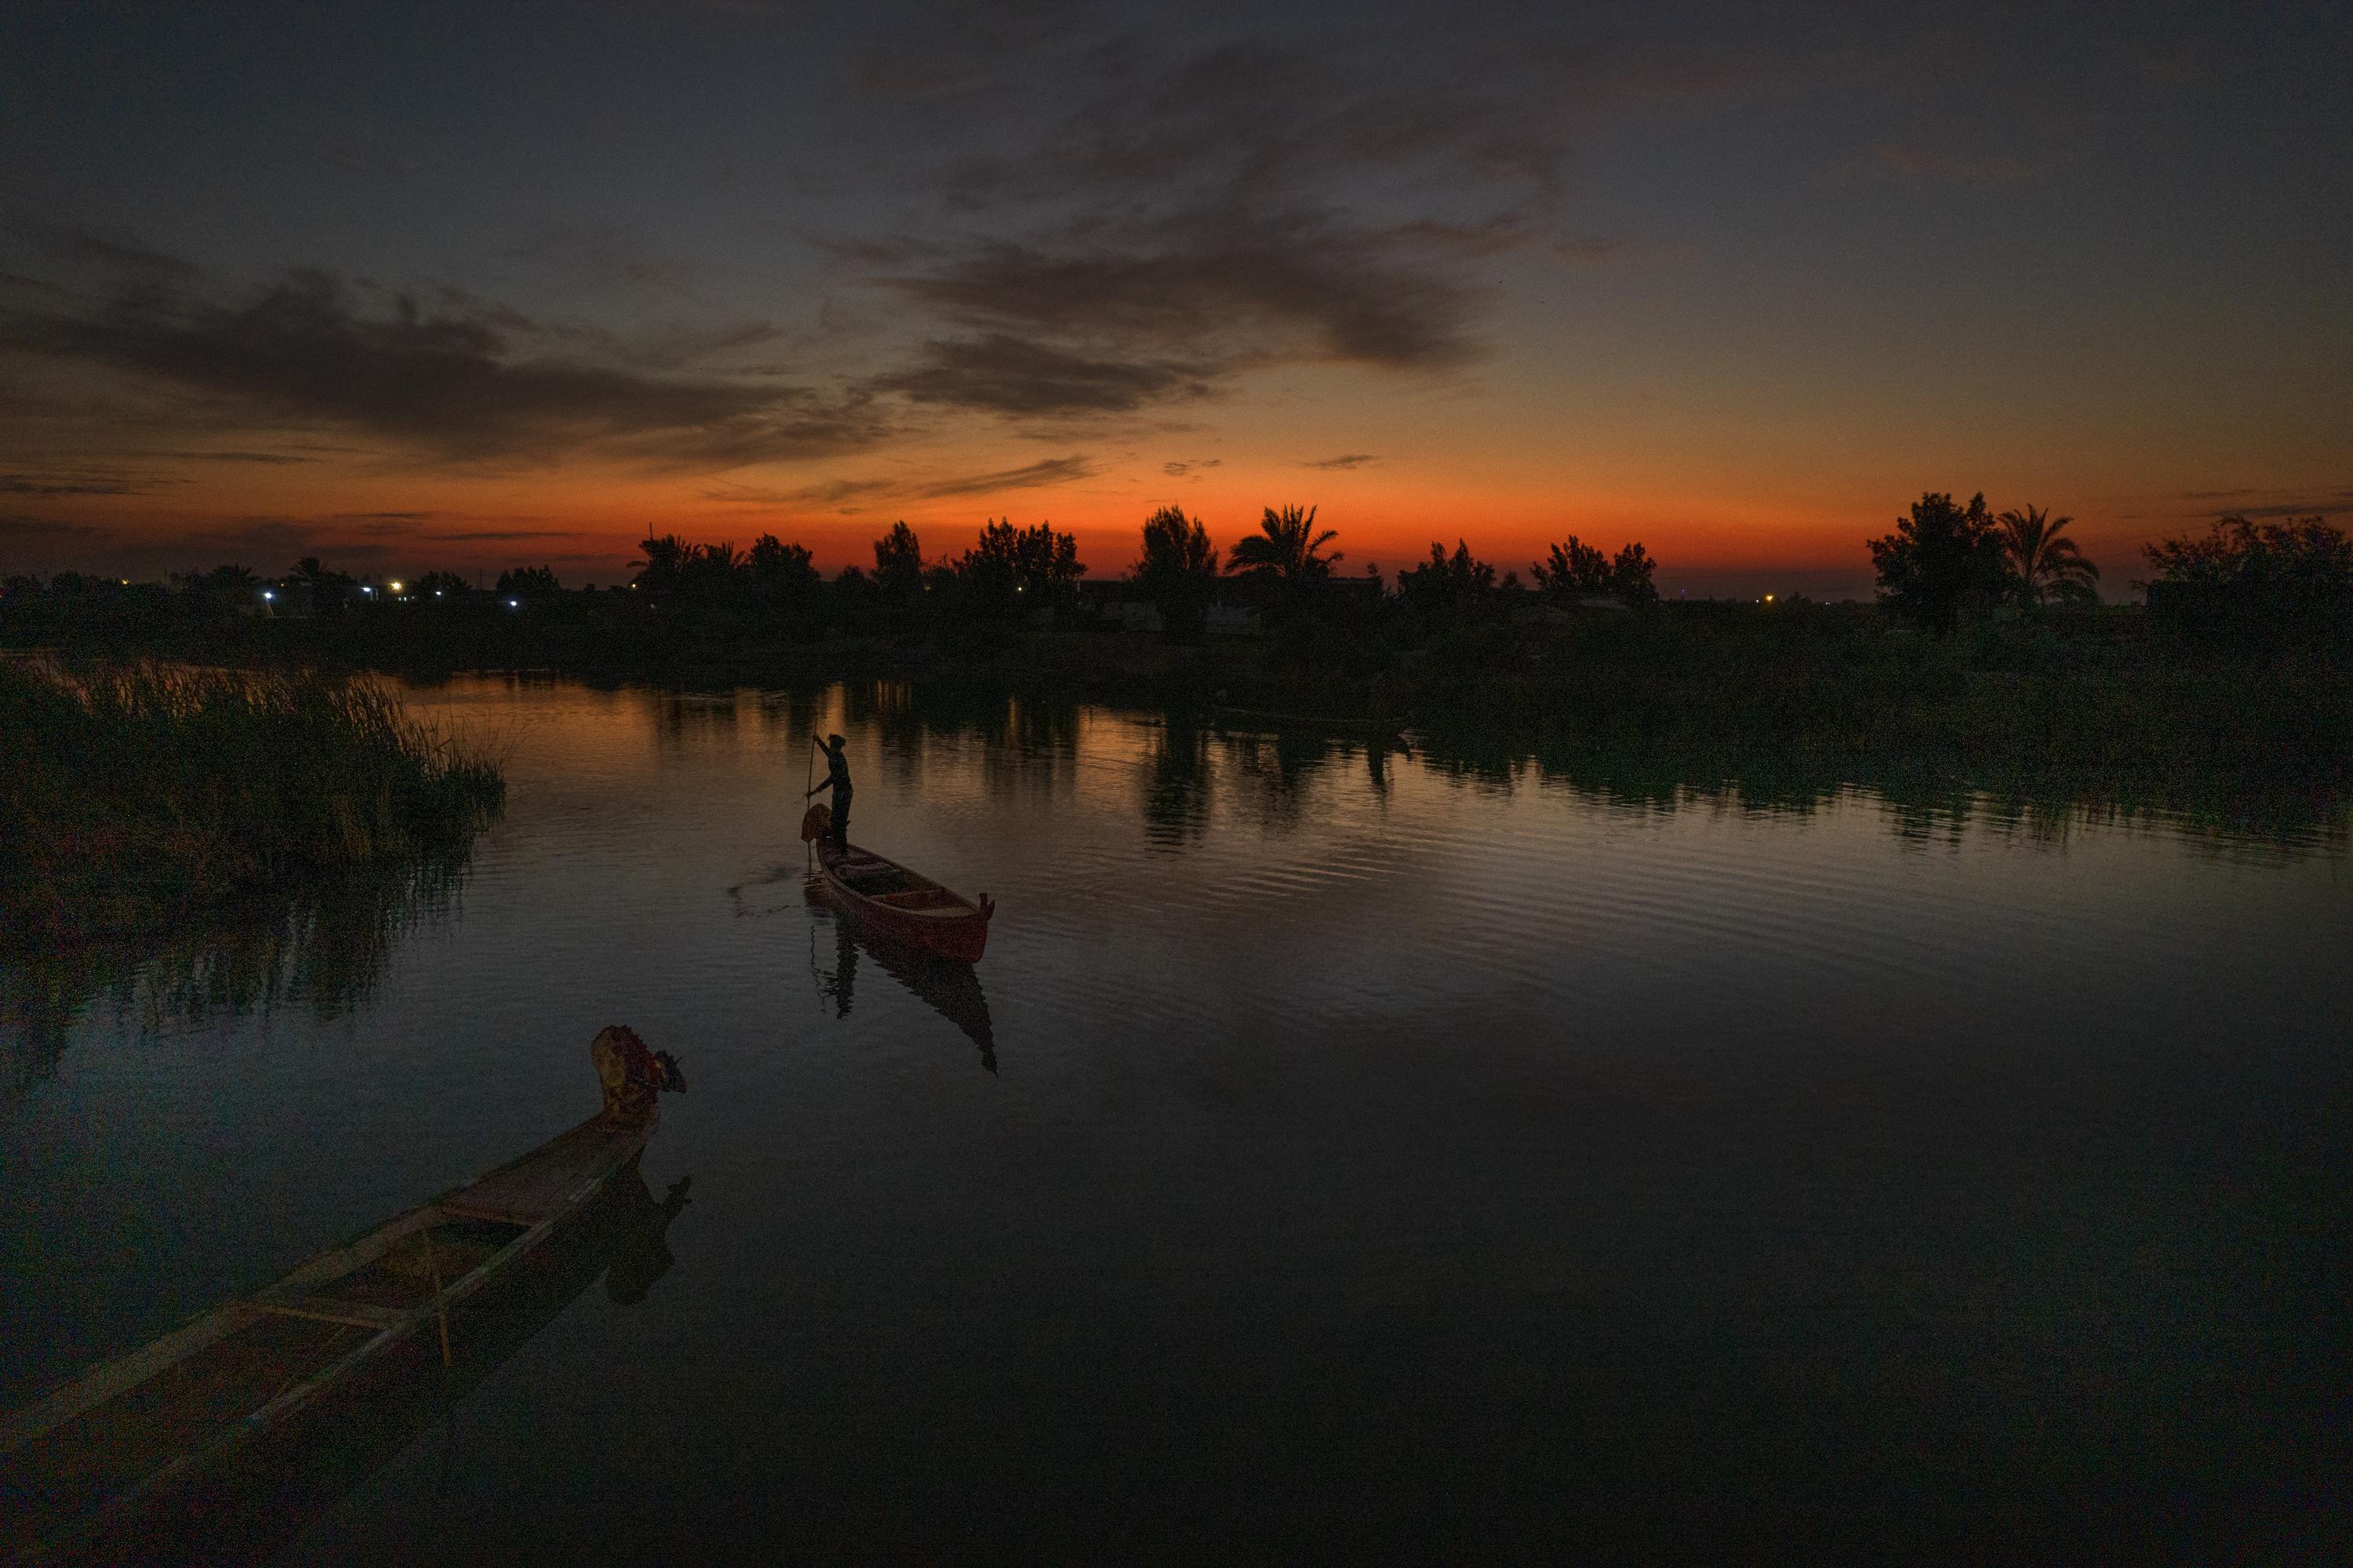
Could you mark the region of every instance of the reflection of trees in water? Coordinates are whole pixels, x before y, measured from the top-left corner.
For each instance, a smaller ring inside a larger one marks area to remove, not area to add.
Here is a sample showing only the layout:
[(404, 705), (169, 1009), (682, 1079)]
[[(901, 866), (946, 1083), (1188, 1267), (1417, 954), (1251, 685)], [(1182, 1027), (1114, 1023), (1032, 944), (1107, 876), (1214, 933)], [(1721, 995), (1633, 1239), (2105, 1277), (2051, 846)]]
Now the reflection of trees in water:
[(871, 726), (881, 739), (884, 775), (894, 788), (913, 795), (923, 789), (925, 768), (934, 745), (947, 742), (959, 749), (978, 742), (977, 766), (984, 789), (993, 797), (1057, 791), (1070, 783), (1081, 744), (1082, 709), (1076, 700), (1054, 696), (877, 681), (848, 683), (842, 688), (845, 716), (850, 721)]
[(1210, 751), (1208, 735), (1188, 718), (1173, 713), (1158, 731), (1144, 775), (1143, 806), (1148, 844), (1156, 849), (1178, 849), (1201, 840), (1206, 834), (1209, 813), (1210, 786)]
[[(2296, 854), (2345, 844), (2348, 833), (2348, 779), (2158, 768), (2137, 772), (1970, 768), (1947, 758), (1684, 745), (1616, 749), (1568, 741), (1531, 742), (1501, 729), (1472, 726), (1416, 731), (1410, 749), (1341, 727), (1230, 726), (1175, 706), (1158, 715), (1157, 737), (1146, 755), (1136, 801), (1153, 848), (1179, 851), (1207, 835), (1213, 786), (1254, 812), (1269, 831), (1286, 832), (1309, 812), (1317, 781), (1361, 765), (1374, 800), (1387, 800), (1397, 758), (1476, 794), (1506, 799), (1527, 781), (1612, 809), (1669, 813), (1696, 810), (1757, 816), (1810, 816), (1859, 793), (1883, 810), (1891, 832), (1906, 844), (1957, 843), (1972, 826), (2057, 847), (2081, 828), (2165, 824), (2228, 852)], [(1085, 760), (1086, 710), (1073, 699), (966, 686), (863, 680), (839, 688), (847, 721), (872, 727), (881, 739), (884, 778), (913, 799), (923, 792), (930, 762), (976, 772), (987, 793), (1000, 800), (1062, 793)], [(761, 722), (810, 730), (824, 705), (822, 694), (759, 697)], [(734, 702), (680, 703), (665, 727), (734, 726)]]
[(142, 939), (113, 938), (0, 954), (0, 1045), (14, 1089), (54, 1067), (76, 1023), (96, 1008), (109, 1011), (116, 1025), (152, 1034), (228, 1016), (301, 1006), (325, 1021), (355, 1010), (380, 982), (397, 940), (410, 930), (448, 915), (465, 874), (468, 857), (462, 855), (314, 886), (263, 907), (240, 906), (185, 921), (172, 932)]
[(1227, 765), (1223, 772), (1240, 795), (1256, 806), (1261, 821), (1271, 831), (1287, 832), (1299, 821), (1313, 780), (1332, 763), (1355, 749), (1335, 737), (1293, 729), (1265, 733), (1221, 733)]
[[(1694, 810), (1749, 816), (1810, 816), (1859, 796), (1883, 811), (1891, 832), (1906, 844), (1958, 843), (1973, 826), (2039, 844), (2062, 847), (2078, 830), (2157, 825), (2227, 852), (2289, 855), (2344, 847), (2353, 828), (2353, 800), (2343, 778), (2301, 779), (2173, 768), (2095, 775), (2078, 769), (1970, 769), (1943, 759), (1867, 754), (1820, 755), (1683, 746), (1646, 751), (1517, 743), (1497, 731), (1417, 732), (1409, 757), (1426, 773), (1477, 794), (1506, 799), (1525, 780), (1609, 809), (1664, 814)], [(1235, 730), (1212, 729), (1225, 761), (1217, 784), (1255, 802), (1266, 827), (1283, 832), (1301, 819), (1314, 780), (1361, 756), (1376, 799), (1388, 795), (1391, 747), (1306, 729)], [(1149, 839), (1159, 849), (1180, 849), (1204, 836), (1211, 778), (1211, 747), (1189, 715), (1171, 709), (1145, 770), (1140, 801)]]
[[(2159, 821), (2220, 845), (2291, 854), (2346, 844), (2353, 807), (2340, 779), (2293, 779), (2181, 769), (2094, 774), (2073, 769), (1977, 771), (1939, 759), (1861, 755), (1821, 757), (1729, 748), (1717, 752), (1679, 747), (1645, 752), (1552, 748), (1520, 753), (1544, 786), (1610, 808), (1662, 812), (1699, 810), (1759, 816), (1810, 816), (1859, 793), (1884, 810), (1892, 832), (1907, 843), (1958, 843), (1972, 824), (2040, 844), (2063, 845), (2081, 828), (2148, 826)], [(1422, 736), (1422, 759), (1434, 773), (1508, 789), (1512, 762), (1490, 739)]]
[(754, 694), (754, 710), (764, 740), (798, 758), (799, 748), (807, 747), (810, 737), (818, 732), (821, 705), (820, 692), (761, 692)]
[(657, 693), (652, 697), (654, 728), (659, 752), (666, 757), (684, 757), (695, 745), (731, 745), (735, 741), (739, 725), (738, 693), (731, 688), (708, 691), (683, 690)]

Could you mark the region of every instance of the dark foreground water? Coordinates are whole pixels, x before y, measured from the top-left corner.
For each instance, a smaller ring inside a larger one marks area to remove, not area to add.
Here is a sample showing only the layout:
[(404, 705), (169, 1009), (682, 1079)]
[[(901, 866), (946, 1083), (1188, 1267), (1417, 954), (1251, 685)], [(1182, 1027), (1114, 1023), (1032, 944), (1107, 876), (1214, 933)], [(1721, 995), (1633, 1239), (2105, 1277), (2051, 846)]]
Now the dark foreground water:
[[(111, 978), (16, 974), (0, 1109), (0, 1401), (11, 1404), (562, 1128), (595, 1107), (587, 1040), (617, 1021), (681, 1056), (691, 1081), (645, 1157), (634, 1249), (290, 1541), (289, 1563), (691, 1560), (718, 1552), (1085, 1555), (1192, 1543), (1334, 1557), (1366, 1542), (1462, 1552), (1702, 1538), (1734, 1552), (1824, 1555), (2074, 1538), (2203, 1556), (2235, 1543), (2316, 1552), (2342, 1541), (2353, 1267), (2353, 885), (2341, 818), (2247, 833), (2043, 806), (1548, 770), (1011, 702), (930, 709), (902, 690), (697, 697), (487, 680), (418, 692), (419, 707), (506, 752), (512, 804), (461, 883), (416, 898), (365, 893), (225, 954), (193, 938)], [(797, 827), (811, 726), (849, 735), (860, 839), (1000, 906), (977, 971), (938, 971), (861, 945), (806, 892)]]

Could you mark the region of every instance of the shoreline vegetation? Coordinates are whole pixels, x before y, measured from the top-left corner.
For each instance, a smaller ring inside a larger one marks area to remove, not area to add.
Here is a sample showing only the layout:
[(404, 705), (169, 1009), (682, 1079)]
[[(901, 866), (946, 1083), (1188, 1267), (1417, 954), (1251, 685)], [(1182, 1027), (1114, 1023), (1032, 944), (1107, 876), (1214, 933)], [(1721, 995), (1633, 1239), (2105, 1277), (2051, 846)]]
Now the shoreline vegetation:
[(164, 932), (237, 908), (273, 926), (335, 887), (446, 887), (479, 833), (503, 808), (504, 783), (496, 766), (412, 719), (379, 682), (304, 670), (195, 668), (147, 659), (85, 661), (0, 658), (0, 724), (13, 763), (0, 787), (0, 952), (43, 951)]
[(406, 581), (352, 578), (308, 557), (279, 580), (227, 566), (162, 585), (11, 577), (0, 596), (0, 646), (273, 671), (381, 672), (429, 680), (470, 671), (547, 671), (602, 683), (732, 684), (877, 681), (1161, 710), (1180, 725), (1270, 715), (1378, 739), (1407, 732), (1447, 753), (1624, 757), (1683, 775), (1966, 780), (1993, 795), (2166, 803), (2218, 822), (2288, 801), (2287, 816), (2333, 818), (2353, 779), (2353, 543), (2319, 517), (2276, 523), (2224, 518), (2207, 534), (2149, 546), (2147, 604), (2105, 605), (2062, 517), (1928, 492), (1868, 547), (1879, 583), (1877, 602), (1662, 601), (1641, 542), (1609, 551), (1570, 535), (1521, 574), (1477, 558), (1462, 540), (1392, 577), (1348, 570), (1313, 507), (1267, 508), (1257, 529), (1221, 550), (1199, 520), (1166, 507), (1144, 522), (1140, 555), (1123, 577), (1089, 579), (1070, 534), (992, 521), (961, 556), (930, 557), (903, 521), (873, 542), (873, 565), (822, 577), (806, 548), (765, 535), (749, 548), (649, 536), (628, 583), (569, 590), (548, 567), (516, 567), (486, 592), (445, 571)]

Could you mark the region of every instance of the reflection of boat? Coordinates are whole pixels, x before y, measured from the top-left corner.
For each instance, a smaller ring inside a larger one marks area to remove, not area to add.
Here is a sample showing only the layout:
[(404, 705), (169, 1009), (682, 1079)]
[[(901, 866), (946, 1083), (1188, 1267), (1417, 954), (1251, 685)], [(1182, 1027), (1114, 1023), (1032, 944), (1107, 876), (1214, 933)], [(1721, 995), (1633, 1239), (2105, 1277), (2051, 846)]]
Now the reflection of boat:
[[(195, 1554), (218, 1559), (243, 1537), (287, 1533), (289, 1507), (318, 1496), (321, 1466), (351, 1473), (355, 1446), (379, 1458), (432, 1418), (431, 1403), (452, 1401), (539, 1325), (608, 1265), (617, 1272), (645, 1209), (665, 1224), (684, 1200), (681, 1187), (670, 1208), (653, 1203), (633, 1165), (654, 1124), (609, 1128), (597, 1117), (526, 1155), (311, 1260), (273, 1286), (211, 1310), (149, 1346), (97, 1369), (0, 1424), (0, 1551), (37, 1559), (61, 1548), (97, 1561), (154, 1562)], [(659, 1266), (632, 1264), (648, 1284)]]
[[(991, 1074), (997, 1071), (992, 1022), (986, 995), (973, 965), (903, 944), (844, 917), (835, 920), (838, 944), (837, 968), (829, 989), (843, 1016), (850, 1012), (859, 955), (869, 956), (908, 990), (963, 1032), (979, 1049), (983, 1065)], [(828, 885), (822, 876), (810, 878), (807, 890), (810, 902), (831, 907), (835, 904)]]
[(802, 823), (802, 839), (814, 842), (819, 864), (837, 906), (867, 925), (870, 929), (915, 947), (971, 964), (983, 957), (994, 906), (984, 893), (976, 905), (920, 874), (856, 845), (836, 846), (825, 837), (830, 810), (823, 802), (810, 808)]

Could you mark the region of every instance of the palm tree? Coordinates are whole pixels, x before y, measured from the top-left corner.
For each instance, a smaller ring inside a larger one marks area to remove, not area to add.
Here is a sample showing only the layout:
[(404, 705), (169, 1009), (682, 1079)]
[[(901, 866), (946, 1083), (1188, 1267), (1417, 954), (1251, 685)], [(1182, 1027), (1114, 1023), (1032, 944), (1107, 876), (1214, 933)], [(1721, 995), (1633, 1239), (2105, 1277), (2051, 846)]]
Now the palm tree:
[(1338, 551), (1325, 556), (1318, 552), (1336, 535), (1336, 529), (1313, 530), (1315, 508), (1301, 509), (1293, 504), (1280, 511), (1265, 508), (1259, 535), (1246, 535), (1231, 547), (1227, 566), (1228, 572), (1274, 580), (1291, 588), (1327, 577), (1333, 565), (1344, 557)]
[(2040, 507), (2028, 506), (2023, 513), (2009, 510), (1999, 515), (2002, 552), (2022, 607), (2031, 609), (2045, 602), (2096, 600), (2097, 567), (2081, 555), (2074, 539), (2060, 536), (2073, 520), (2070, 516), (2051, 517)]
[(658, 537), (649, 536), (640, 543), (639, 549), (644, 557), (644, 564), (634, 579), (635, 586), (649, 590), (669, 590), (680, 586), (686, 567), (696, 556), (696, 547), (673, 533)]

